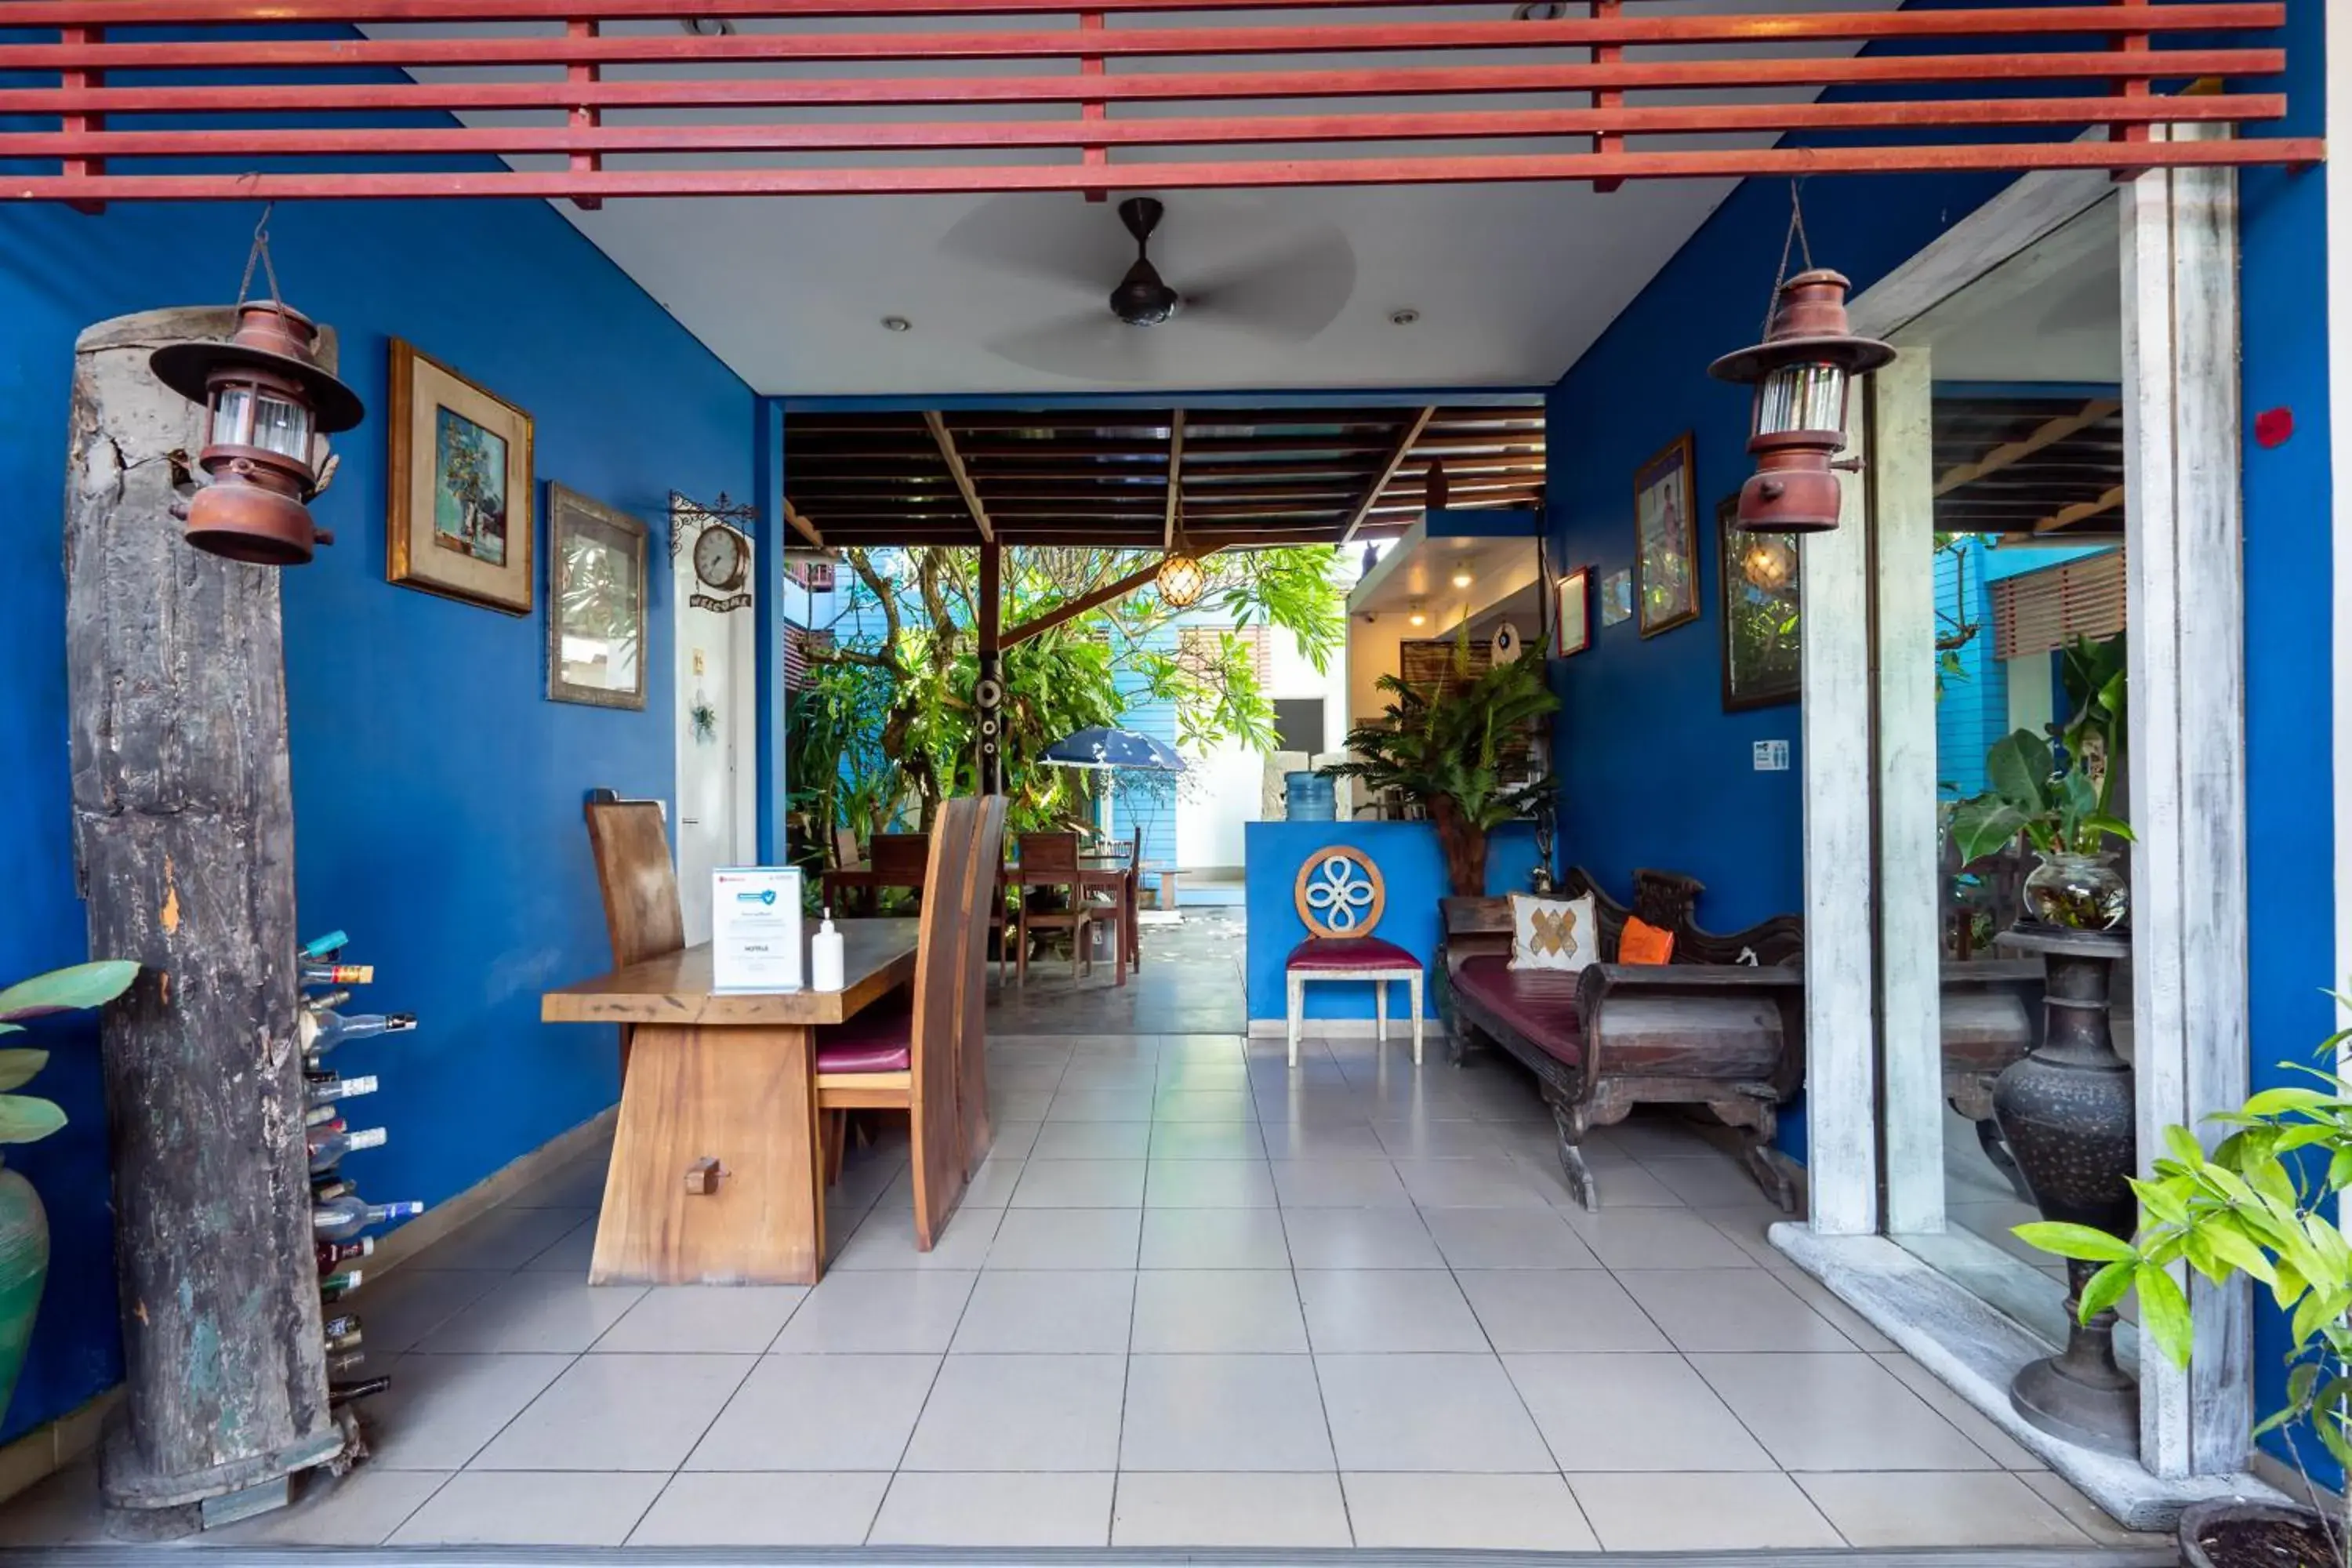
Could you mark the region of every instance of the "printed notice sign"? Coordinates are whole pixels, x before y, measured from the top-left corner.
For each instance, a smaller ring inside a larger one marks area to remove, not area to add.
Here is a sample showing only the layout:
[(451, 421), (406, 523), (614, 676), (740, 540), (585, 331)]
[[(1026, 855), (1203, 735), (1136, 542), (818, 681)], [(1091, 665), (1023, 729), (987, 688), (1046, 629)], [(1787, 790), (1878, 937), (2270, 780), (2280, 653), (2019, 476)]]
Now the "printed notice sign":
[(713, 991), (735, 993), (794, 992), (802, 988), (803, 947), (802, 872), (798, 868), (736, 868), (713, 870)]

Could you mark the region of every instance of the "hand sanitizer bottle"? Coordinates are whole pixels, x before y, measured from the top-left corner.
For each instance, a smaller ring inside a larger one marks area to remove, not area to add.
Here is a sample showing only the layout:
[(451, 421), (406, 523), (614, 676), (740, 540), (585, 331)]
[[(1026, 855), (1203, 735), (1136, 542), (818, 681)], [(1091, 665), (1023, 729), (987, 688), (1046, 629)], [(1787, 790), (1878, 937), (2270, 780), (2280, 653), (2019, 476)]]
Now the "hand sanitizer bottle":
[(811, 939), (810, 968), (812, 991), (838, 992), (845, 988), (845, 939), (833, 924), (828, 905), (824, 910), (820, 929)]

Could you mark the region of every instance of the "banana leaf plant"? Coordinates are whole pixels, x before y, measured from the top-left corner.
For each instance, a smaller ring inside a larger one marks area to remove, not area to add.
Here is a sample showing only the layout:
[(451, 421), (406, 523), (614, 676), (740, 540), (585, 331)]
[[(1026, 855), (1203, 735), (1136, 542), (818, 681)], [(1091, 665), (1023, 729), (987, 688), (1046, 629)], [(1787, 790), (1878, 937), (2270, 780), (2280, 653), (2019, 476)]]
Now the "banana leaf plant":
[[(2045, 1253), (2102, 1264), (2084, 1287), (2078, 1308), (2084, 1321), (2137, 1291), (2143, 1335), (2177, 1365), (2187, 1366), (2194, 1340), (2189, 1305), (2175, 1271), (2182, 1264), (2219, 1285), (2239, 1275), (2259, 1282), (2291, 1321), (2287, 1402), (2253, 1428), (2253, 1436), (2306, 1426), (2337, 1464), (2352, 1473), (2352, 1248), (2339, 1215), (2339, 1196), (2352, 1187), (2352, 1086), (2338, 1056), (2352, 1037), (2347, 1029), (2322, 1042), (2320, 1068), (2290, 1067), (2309, 1082), (2258, 1091), (2238, 1108), (2207, 1119), (2231, 1130), (2210, 1155), (2191, 1130), (2176, 1125), (2165, 1131), (2166, 1155), (2154, 1162), (2150, 1177), (2131, 1181), (2141, 1205), (2139, 1230), (2129, 1241), (2082, 1225), (2039, 1221), (2016, 1226), (2013, 1234)], [(2330, 1527), (2338, 1564), (2346, 1562), (2352, 1518), (2338, 1518)], [(2352, 1009), (2352, 998), (2338, 994), (2337, 1005)]]
[[(24, 1032), (24, 1020), (99, 1006), (125, 992), (141, 968), (131, 961), (100, 961), (66, 967), (35, 976), (0, 991), (0, 1035)], [(0, 1048), (0, 1143), (27, 1143), (45, 1138), (65, 1127), (68, 1119), (62, 1109), (47, 1099), (11, 1092), (29, 1082), (47, 1063), (48, 1052), (35, 1047)]]

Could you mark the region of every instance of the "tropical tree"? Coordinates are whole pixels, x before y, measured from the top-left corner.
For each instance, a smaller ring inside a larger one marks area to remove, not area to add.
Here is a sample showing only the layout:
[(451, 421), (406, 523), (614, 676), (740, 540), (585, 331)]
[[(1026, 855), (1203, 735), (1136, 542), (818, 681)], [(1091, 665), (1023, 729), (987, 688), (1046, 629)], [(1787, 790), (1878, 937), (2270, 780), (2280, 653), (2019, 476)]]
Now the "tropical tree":
[[(844, 552), (852, 582), (830, 629), (832, 645), (811, 647), (812, 689), (797, 696), (790, 718), (794, 807), (825, 830), (845, 825), (868, 831), (905, 816), (927, 826), (940, 801), (974, 790), (979, 552), (974, 549), (935, 546)], [(1271, 705), (1259, 687), (1251, 639), (1203, 625), (1183, 639), (1167, 636), (1188, 615), (1147, 588), (1098, 605), (1002, 651), (1002, 751), (1013, 830), (1073, 826), (1085, 820), (1085, 775), (1037, 763), (1046, 745), (1076, 729), (1116, 724), (1134, 697), (1173, 705), (1180, 744), (1195, 751), (1232, 738), (1262, 747), (1272, 742)], [(1301, 547), (1212, 555), (1204, 606), (1236, 627), (1258, 626), (1287, 633), (1318, 669), (1325, 668), (1344, 637), (1344, 617), (1329, 551)], [(1002, 619), (1008, 627), (1046, 615), (1150, 563), (1152, 553), (1104, 548), (1006, 548), (1002, 563)]]

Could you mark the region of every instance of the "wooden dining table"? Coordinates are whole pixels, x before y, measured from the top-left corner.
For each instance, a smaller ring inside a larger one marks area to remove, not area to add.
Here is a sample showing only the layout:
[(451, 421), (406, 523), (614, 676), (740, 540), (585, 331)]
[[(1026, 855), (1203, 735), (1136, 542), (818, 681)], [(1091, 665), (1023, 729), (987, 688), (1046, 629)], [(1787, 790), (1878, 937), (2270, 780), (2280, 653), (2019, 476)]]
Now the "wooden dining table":
[(914, 978), (919, 922), (908, 918), (835, 921), (844, 939), (845, 984), (840, 992), (721, 993), (712, 987), (712, 952), (709, 943), (669, 952), (543, 994), (541, 1017), (550, 1023), (620, 1024), (633, 1032), (614, 1141), (591, 1267), (591, 1284), (815, 1284), (824, 1259), (823, 1172), (814, 1068), (816, 1027), (846, 1021)]

